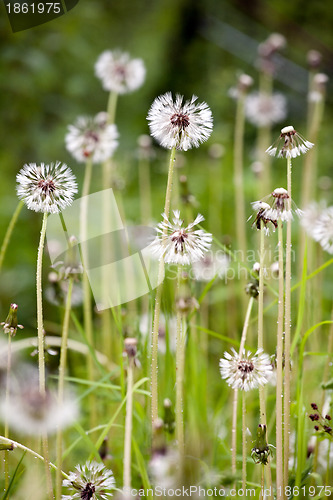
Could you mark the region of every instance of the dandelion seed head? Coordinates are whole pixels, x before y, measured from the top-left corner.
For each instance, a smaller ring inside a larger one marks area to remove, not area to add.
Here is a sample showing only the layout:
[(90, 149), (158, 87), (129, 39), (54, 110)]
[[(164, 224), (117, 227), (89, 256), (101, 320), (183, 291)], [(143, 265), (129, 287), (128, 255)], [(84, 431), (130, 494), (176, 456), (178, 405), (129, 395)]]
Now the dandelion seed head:
[(197, 97), (194, 96), (183, 104), (183, 96), (177, 95), (174, 102), (171, 92), (169, 92), (156, 98), (153, 103), (148, 113), (147, 117), (151, 134), (162, 146), (168, 149), (176, 148), (185, 151), (193, 147), (197, 147), (203, 142), (207, 140), (211, 134), (213, 126), (213, 120), (211, 110), (205, 102), (201, 103), (196, 103)]
[(259, 92), (248, 94), (245, 101), (245, 114), (249, 122), (258, 127), (266, 127), (282, 121), (286, 118), (287, 112), (287, 105), (285, 97), (282, 94), (278, 93), (271, 95)]
[(156, 228), (158, 235), (149, 247), (153, 256), (157, 256), (159, 260), (163, 259), (165, 263), (187, 265), (202, 259), (211, 246), (212, 239), (212, 235), (201, 229), (194, 230), (195, 226), (205, 219), (200, 213), (192, 223), (183, 228), (183, 221), (180, 217), (180, 213), (177, 209), (173, 211), (174, 216), (171, 223), (163, 213), (164, 220)]
[(106, 112), (102, 112), (93, 117), (88, 117), (82, 116), (78, 117), (74, 125), (69, 125), (65, 140), (67, 149), (77, 161), (85, 163), (89, 160), (93, 163), (101, 163), (112, 157), (113, 154), (118, 145), (118, 134), (117, 127), (113, 124), (108, 124), (108, 116)]
[(62, 495), (62, 500), (71, 500), (75, 499), (88, 500), (107, 500), (113, 496), (113, 492), (115, 488), (115, 480), (112, 471), (106, 468), (103, 464), (94, 461), (90, 462), (88, 461), (83, 465), (77, 465), (74, 472), (70, 472), (68, 479), (63, 480), (63, 486), (71, 490), (71, 495)]
[(216, 276), (223, 278), (230, 266), (230, 259), (226, 254), (222, 253), (213, 253), (209, 252), (200, 260), (192, 263), (193, 276), (195, 280), (205, 282), (210, 281)]
[(116, 92), (118, 94), (126, 94), (138, 89), (144, 83), (146, 72), (145, 66), (143, 60), (138, 58), (134, 59), (131, 59), (128, 53), (117, 50), (112, 51), (108, 50), (100, 55), (95, 65), (95, 75), (101, 80), (104, 90)]
[(24, 201), (28, 208), (37, 212), (50, 213), (59, 213), (72, 203), (75, 193), (77, 193), (77, 184), (75, 178), (71, 170), (67, 165), (60, 162), (48, 164), (41, 163), (39, 166), (35, 163), (26, 164), (16, 176), (17, 184), (17, 196)]
[(301, 222), (307, 233), (317, 242), (322, 246), (322, 248), (330, 254), (333, 254), (333, 206), (327, 207), (323, 204), (312, 203), (303, 213), (301, 218)]
[(295, 158), (300, 155), (305, 153), (314, 146), (314, 144), (306, 140), (295, 130), (293, 126), (287, 126), (283, 128), (282, 127), (280, 136), (276, 142), (265, 151), (272, 156), (276, 156), (279, 158)]
[(263, 386), (268, 382), (272, 372), (272, 367), (270, 357), (260, 349), (254, 354), (249, 351), (244, 350), (241, 357), (232, 347), (232, 354), (225, 351), (224, 356), (220, 361), (220, 371), (222, 379), (226, 379), (226, 383), (234, 389), (238, 389), (246, 391), (256, 388), (260, 385)]
[(12, 429), (22, 434), (33, 436), (40, 436), (44, 434), (50, 435), (55, 433), (59, 428), (63, 429), (71, 425), (78, 416), (78, 406), (71, 394), (66, 391), (61, 406), (58, 401), (57, 393), (50, 389), (47, 389), (45, 395), (40, 393), (38, 379), (38, 372), (30, 367), (21, 366), (19, 376), (10, 376), (10, 390), (7, 400), (0, 402), (0, 415), (2, 419), (6, 419)]

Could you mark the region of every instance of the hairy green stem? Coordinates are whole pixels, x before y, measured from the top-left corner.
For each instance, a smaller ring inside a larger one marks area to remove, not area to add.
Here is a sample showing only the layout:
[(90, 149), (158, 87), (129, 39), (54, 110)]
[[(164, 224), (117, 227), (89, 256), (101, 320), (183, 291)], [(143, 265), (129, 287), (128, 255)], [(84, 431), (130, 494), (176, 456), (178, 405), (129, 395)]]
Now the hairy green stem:
[[(285, 349), (284, 347), (285, 365), (284, 392), (284, 484), (288, 485), (289, 446), (290, 428), (290, 400), (291, 396), (290, 383), (290, 360), (291, 338), (291, 218), (287, 222), (286, 245), (285, 281)], [(287, 158), (287, 189), (289, 197), (287, 201), (287, 208), (291, 213), (291, 159)]]
[(1, 270), (8, 246), (13, 230), (15, 226), (20, 213), (24, 205), (24, 203), (21, 199), (18, 204), (13, 214), (8, 226), (2, 245), (0, 251), (0, 270)]
[(37, 263), (36, 285), (37, 299), (37, 320), (38, 342), (38, 354), (39, 376), (39, 386), (40, 394), (44, 396), (45, 394), (45, 364), (44, 341), (43, 315), (42, 296), (42, 266), (43, 254), (46, 231), (48, 214), (44, 212), (42, 225), (38, 250)]
[[(19, 448), (44, 462), (47, 460), (44, 457), (33, 450), (25, 446), (18, 442), (0, 435), (0, 443), (2, 444), (6, 444), (11, 445), (15, 448)], [(56, 471), (58, 467), (54, 464), (52, 462), (48, 462), (48, 465), (54, 469)], [(62, 474), (64, 478), (69, 479), (69, 477), (65, 472), (61, 471)]]
[[(153, 327), (151, 354), (151, 387), (152, 401), (151, 405), (152, 421), (152, 425), (158, 417), (158, 342), (159, 322), (161, 306), (161, 302), (164, 273), (164, 260), (162, 257), (159, 264), (158, 281), (159, 284), (156, 291)], [(168, 177), (165, 201), (164, 213), (167, 218), (169, 217), (171, 199), (173, 176), (176, 148), (174, 147), (171, 151), (169, 163)]]
[[(238, 391), (236, 388), (234, 391), (233, 405), (232, 426), (232, 442), (231, 446), (232, 454), (232, 472), (234, 476), (236, 473), (237, 467), (236, 463), (237, 447), (237, 418), (238, 396)], [(250, 297), (247, 309), (243, 327), (240, 345), (239, 352), (239, 358), (242, 358), (244, 348), (246, 340), (250, 317), (253, 305), (254, 299), (253, 297)]]
[[(71, 275), (69, 282), (66, 302), (61, 341), (61, 345), (59, 369), (58, 392), (58, 405), (61, 407), (63, 403), (64, 393), (64, 387), (66, 367), (69, 325), (73, 284), (74, 279)], [(56, 441), (57, 470), (56, 475), (56, 499), (61, 500), (61, 492), (62, 480), (61, 476), (62, 458), (62, 444), (63, 434), (61, 429), (59, 428), (57, 432)]]
[(127, 374), (127, 392), (126, 407), (125, 430), (124, 450), (123, 465), (123, 485), (125, 490), (129, 491), (131, 487), (131, 449), (132, 429), (133, 407), (133, 381), (134, 361), (134, 357), (129, 357), (128, 363)]
[(280, 218), (278, 221), (278, 240), (279, 262), (279, 289), (278, 312), (277, 343), (277, 372), (276, 395), (276, 476), (277, 500), (282, 500), (285, 498), (283, 484), (283, 402), (283, 336), (284, 296), (284, 281), (283, 248), (283, 241), (282, 222)]

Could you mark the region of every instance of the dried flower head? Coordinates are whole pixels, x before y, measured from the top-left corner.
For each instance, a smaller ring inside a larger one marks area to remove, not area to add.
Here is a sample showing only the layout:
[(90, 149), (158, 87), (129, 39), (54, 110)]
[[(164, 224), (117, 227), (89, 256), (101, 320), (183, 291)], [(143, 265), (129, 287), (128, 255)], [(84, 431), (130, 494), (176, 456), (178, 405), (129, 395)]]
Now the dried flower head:
[(147, 120), (148, 120), (151, 134), (163, 147), (170, 149), (174, 147), (185, 151), (193, 147), (197, 147), (203, 142), (207, 140), (211, 134), (213, 126), (213, 120), (211, 110), (205, 102), (196, 104), (197, 97), (194, 96), (183, 104), (183, 96), (177, 95), (174, 103), (171, 92), (169, 92), (156, 98), (153, 103), (148, 113)]
[(86, 162), (90, 160), (94, 163), (100, 163), (105, 161), (112, 156), (118, 144), (118, 134), (117, 127), (113, 124), (108, 124), (108, 115), (104, 112), (100, 112), (94, 117), (88, 117), (82, 116), (78, 117), (74, 125), (68, 125), (68, 132), (65, 137), (66, 148), (78, 162)]
[(301, 223), (306, 231), (315, 241), (319, 242), (323, 249), (333, 255), (333, 206), (327, 207), (323, 204), (313, 203), (302, 213)]
[[(272, 223), (274, 230), (277, 228), (277, 224), (276, 219), (269, 218), (267, 215), (271, 210), (271, 206), (267, 203), (263, 201), (256, 201), (251, 203), (253, 209), (256, 213), (255, 219), (251, 227), (255, 226), (259, 230), (264, 229), (265, 234), (269, 235), (269, 230), (268, 223)], [(251, 215), (250, 219), (253, 217)]]
[(260, 385), (265, 385), (268, 381), (272, 372), (272, 367), (270, 357), (260, 349), (254, 354), (249, 351), (244, 350), (242, 356), (241, 356), (232, 348), (233, 355), (227, 352), (223, 353), (225, 357), (220, 360), (220, 371), (221, 375), (233, 389), (240, 389), (246, 391), (256, 388)]
[(164, 220), (157, 226), (156, 230), (159, 234), (150, 246), (152, 253), (157, 256), (160, 261), (163, 257), (165, 263), (171, 263), (185, 265), (198, 261), (204, 257), (204, 255), (210, 248), (212, 239), (212, 235), (201, 229), (194, 230), (195, 226), (205, 219), (200, 213), (194, 221), (186, 227), (183, 227), (183, 221), (180, 217), (180, 211), (174, 210), (174, 216), (171, 223), (163, 213)]
[(7, 399), (0, 402), (0, 411), (1, 417), (7, 421), (12, 429), (22, 434), (36, 436), (40, 436), (44, 434), (52, 434), (60, 428), (66, 428), (78, 417), (78, 406), (71, 394), (65, 393), (63, 403), (59, 405), (57, 393), (47, 388), (45, 395), (40, 394), (38, 379), (38, 371), (29, 367), (20, 367), (20, 373), (17, 378), (12, 375), (10, 379), (10, 391)]
[(48, 164), (41, 163), (39, 166), (35, 163), (26, 164), (17, 175), (17, 196), (24, 201), (28, 208), (37, 212), (50, 213), (59, 213), (72, 203), (75, 193), (77, 193), (77, 184), (75, 178), (71, 170), (67, 165), (60, 162)]
[(5, 321), (5, 322), (0, 323), (3, 327), (4, 333), (6, 334), (10, 334), (11, 336), (15, 336), (17, 331), (17, 328), (23, 329), (24, 327), (18, 323), (17, 317), (17, 313), (18, 305), (14, 303), (13, 302), (10, 306), (8, 315)]
[(131, 59), (128, 53), (117, 50), (111, 51), (109, 50), (102, 53), (99, 57), (95, 65), (95, 75), (101, 80), (104, 90), (112, 91), (118, 94), (124, 94), (129, 93), (141, 87), (145, 79), (146, 71), (144, 63), (142, 59)]
[(268, 210), (264, 210), (263, 217), (271, 221), (276, 223), (277, 220), (287, 221), (293, 219), (293, 212), (300, 217), (303, 213), (300, 209), (299, 210), (291, 199), (292, 210), (289, 207), (289, 195), (286, 189), (282, 188), (277, 188), (271, 193), (270, 198), (271, 203), (268, 205), (271, 207), (266, 209)]
[(245, 114), (249, 122), (258, 127), (266, 127), (282, 121), (286, 118), (287, 112), (287, 106), (286, 99), (282, 94), (278, 93), (271, 95), (260, 92), (255, 92), (247, 95), (245, 102)]
[(113, 492), (115, 488), (115, 480), (112, 471), (108, 469), (102, 464), (93, 461), (91, 462), (87, 461), (84, 465), (77, 465), (74, 472), (70, 472), (68, 479), (63, 480), (63, 486), (68, 488), (74, 492), (69, 495), (62, 495), (62, 500), (71, 500), (75, 499), (88, 500), (107, 500), (113, 496)]
[(276, 156), (280, 158), (295, 158), (300, 155), (305, 153), (314, 146), (314, 144), (306, 140), (295, 130), (293, 126), (289, 126), (282, 128), (280, 136), (276, 142), (265, 151), (272, 156)]

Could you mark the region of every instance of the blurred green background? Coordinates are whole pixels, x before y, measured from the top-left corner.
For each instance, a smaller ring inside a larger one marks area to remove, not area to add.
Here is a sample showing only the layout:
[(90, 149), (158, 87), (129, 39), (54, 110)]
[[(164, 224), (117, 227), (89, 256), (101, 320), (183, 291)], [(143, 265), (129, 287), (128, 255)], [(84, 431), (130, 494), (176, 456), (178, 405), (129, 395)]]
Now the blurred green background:
[[(128, 218), (135, 220), (138, 204), (136, 144), (138, 135), (149, 132), (145, 116), (155, 96), (170, 90), (189, 97), (194, 93), (207, 102), (213, 111), (215, 126), (211, 140), (197, 151), (187, 153), (187, 175), (194, 172), (189, 185), (199, 201), (200, 211), (207, 216), (205, 204), (209, 195), (206, 184), (207, 152), (210, 145), (216, 142), (224, 144), (225, 150), (222, 172), (226, 187), (223, 200), (226, 216), (221, 225), (222, 233), (232, 231), (233, 221), (228, 215), (228, 207), (233, 203), (231, 163), (235, 103), (227, 94), (242, 71), (254, 77), (256, 88), (258, 81), (256, 65), (257, 47), (272, 31), (285, 35), (288, 44), (282, 56), (282, 65), (276, 77), (275, 88), (288, 95), (288, 122), (305, 135), (307, 76), (306, 52), (313, 48), (323, 54), (322, 71), (331, 76), (333, 71), (333, 11), (328, 2), (289, 1), (173, 0), (123, 0), (119, 2), (104, 0), (80, 0), (79, 4), (66, 15), (44, 25), (13, 34), (2, 2), (0, 23), (1, 51), (1, 139), (0, 158), (1, 178), (0, 189), (1, 203), (0, 236), (4, 233), (17, 202), (15, 191), (15, 176), (24, 163), (61, 160), (69, 164), (82, 183), (83, 167), (74, 161), (65, 150), (64, 141), (67, 126), (80, 114), (94, 114), (106, 108), (107, 96), (94, 74), (94, 64), (101, 51), (118, 48), (144, 60), (147, 70), (146, 82), (143, 87), (134, 93), (119, 98), (117, 121), (121, 137), (116, 159), (121, 166), (126, 182), (123, 196)], [(34, 284), (36, 252), (41, 220), (40, 214), (30, 212), (24, 208), (10, 246), (0, 284), (2, 304), (1, 316), (4, 320), (10, 301), (19, 302), (22, 322), (33, 320), (35, 308)], [(332, 103), (329, 85), (325, 123), (320, 139), (320, 175), (330, 175), (332, 171), (331, 139)], [(154, 215), (157, 219), (162, 209), (161, 201), (165, 186), (164, 165), (168, 154), (159, 149), (152, 175), (155, 200)], [(252, 163), (251, 151), (256, 135), (255, 127), (248, 124), (246, 128), (245, 167)], [(247, 195), (250, 200), (256, 199), (254, 175), (247, 173)], [(93, 182), (98, 188), (100, 171), (97, 166)], [(324, 193), (329, 203), (333, 201), (331, 188)], [(280, 126), (273, 131), (278, 136)]]

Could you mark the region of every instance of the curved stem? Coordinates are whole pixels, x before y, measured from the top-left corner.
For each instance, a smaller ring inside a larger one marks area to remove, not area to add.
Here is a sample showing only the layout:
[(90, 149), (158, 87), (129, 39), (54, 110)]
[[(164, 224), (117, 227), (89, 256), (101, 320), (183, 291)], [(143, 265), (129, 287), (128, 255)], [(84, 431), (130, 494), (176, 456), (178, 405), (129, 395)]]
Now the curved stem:
[(45, 366), (44, 343), (43, 315), (42, 296), (42, 265), (43, 253), (45, 238), (47, 224), (47, 220), (48, 214), (44, 212), (43, 216), (42, 229), (41, 229), (37, 260), (36, 290), (37, 292), (37, 319), (38, 341), (38, 353), (39, 375), (39, 389), (41, 395), (45, 395)]
[[(68, 337), (72, 292), (74, 280), (72, 276), (69, 278), (69, 282), (63, 324), (61, 343), (61, 347), (59, 369), (58, 392), (58, 405), (62, 406), (63, 402), (65, 374), (66, 369), (67, 351)], [(61, 477), (62, 455), (62, 444), (63, 434), (61, 429), (59, 428), (57, 432), (56, 440), (57, 466), (58, 468), (56, 474), (56, 498), (61, 500), (61, 490), (62, 482)]]
[(0, 251), (0, 271), (2, 268), (3, 263), (6, 253), (7, 249), (13, 230), (15, 226), (20, 213), (24, 205), (24, 203), (21, 199), (18, 204), (9, 223), (3, 242)]
[[(11, 439), (5, 438), (6, 437), (0, 435), (0, 443), (11, 445), (13, 445), (14, 449), (17, 448), (21, 449), (26, 452), (30, 454), (44, 462), (47, 460), (44, 457), (33, 450), (25, 446), (18, 442)], [(54, 469), (57, 470), (58, 467), (54, 464), (52, 462), (48, 462), (48, 465)], [(64, 478), (69, 479), (69, 474), (68, 476), (65, 472), (61, 471), (62, 474)]]

